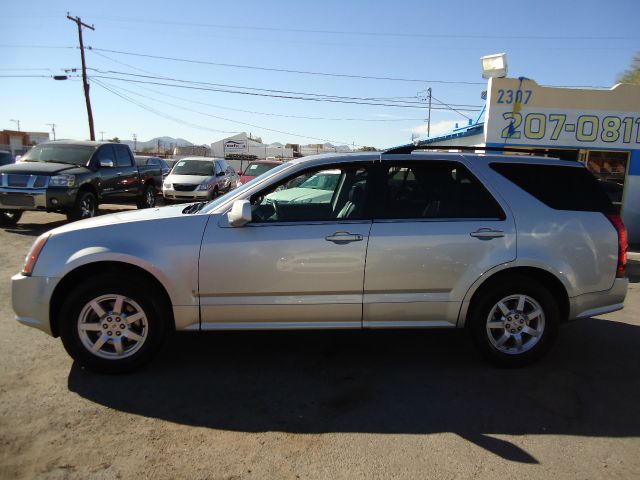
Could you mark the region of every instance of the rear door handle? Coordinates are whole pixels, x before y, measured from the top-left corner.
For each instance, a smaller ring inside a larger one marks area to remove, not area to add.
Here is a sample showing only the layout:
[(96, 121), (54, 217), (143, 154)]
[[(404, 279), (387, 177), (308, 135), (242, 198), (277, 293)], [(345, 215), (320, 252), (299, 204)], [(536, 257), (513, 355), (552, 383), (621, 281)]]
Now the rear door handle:
[(490, 239), (495, 238), (504, 237), (504, 231), (496, 230), (489, 228), (482, 228), (470, 233), (470, 236), (482, 239)]
[(332, 235), (326, 236), (325, 239), (327, 241), (333, 242), (337, 244), (350, 243), (348, 242), (363, 241), (363, 236), (359, 234), (353, 234), (349, 232), (340, 231), (335, 233)]

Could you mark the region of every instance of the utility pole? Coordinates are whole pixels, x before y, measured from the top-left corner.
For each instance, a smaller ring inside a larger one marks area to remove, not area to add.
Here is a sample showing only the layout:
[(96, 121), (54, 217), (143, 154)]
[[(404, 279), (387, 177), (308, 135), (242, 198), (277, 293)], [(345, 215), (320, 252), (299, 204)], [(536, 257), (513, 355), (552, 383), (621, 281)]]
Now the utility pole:
[(134, 141), (134, 154), (137, 150), (137, 134), (133, 133), (135, 134), (132, 134), (132, 137)]
[(53, 138), (54, 142), (56, 140), (56, 136), (55, 129), (56, 124), (54, 123), (46, 124), (46, 125), (51, 126), (52, 130)]
[(89, 93), (89, 84), (87, 79), (85, 58), (82, 31), (83, 26), (92, 30), (96, 30), (94, 26), (83, 23), (79, 17), (71, 17), (67, 12), (67, 18), (77, 24), (79, 39), (82, 68), (82, 76), (89, 126), (90, 136), (90, 140), (95, 141), (94, 125)]
[(17, 127), (17, 131), (20, 132), (20, 120), (11, 119), (10, 121), (16, 123)]
[(104, 133), (106, 132), (102, 131), (99, 131), (99, 132), (101, 135), (101, 141), (104, 141)]
[(430, 124), (431, 114), (432, 94), (432, 90), (430, 86), (427, 90), (428, 96), (428, 108), (427, 129), (427, 137), (430, 137)]

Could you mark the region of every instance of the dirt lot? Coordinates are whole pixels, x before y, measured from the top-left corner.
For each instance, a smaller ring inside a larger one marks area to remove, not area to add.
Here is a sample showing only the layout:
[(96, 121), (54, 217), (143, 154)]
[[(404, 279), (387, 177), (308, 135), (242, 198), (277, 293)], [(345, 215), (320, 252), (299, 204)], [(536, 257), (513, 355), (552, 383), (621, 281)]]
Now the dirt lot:
[(14, 322), (10, 302), (10, 276), (19, 270), (22, 260), (36, 235), (63, 222), (63, 216), (27, 212), (18, 228), (0, 231), (3, 260), (0, 269), (0, 478), (248, 479), (255, 478), (291, 479), (460, 478), (638, 478), (640, 459), (640, 263), (633, 262), (631, 291), (624, 311), (563, 326), (556, 348), (537, 366), (518, 370), (496, 370), (480, 360), (465, 336), (457, 332), (288, 333), (176, 335), (155, 362), (136, 374), (116, 377), (91, 374), (74, 365), (58, 340)]

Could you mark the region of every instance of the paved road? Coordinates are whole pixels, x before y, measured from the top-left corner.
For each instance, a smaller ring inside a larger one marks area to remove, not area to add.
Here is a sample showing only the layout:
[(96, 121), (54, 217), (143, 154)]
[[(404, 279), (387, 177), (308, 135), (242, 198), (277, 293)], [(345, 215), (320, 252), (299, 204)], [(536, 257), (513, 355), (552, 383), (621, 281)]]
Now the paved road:
[(136, 374), (118, 377), (93, 375), (73, 365), (59, 341), (13, 321), (9, 295), (9, 276), (19, 270), (23, 257), (37, 234), (63, 223), (63, 216), (27, 212), (18, 228), (0, 231), (2, 254), (0, 293), (0, 478), (114, 478), (273, 479), (478, 478), (638, 478), (640, 467), (640, 262), (631, 264), (632, 287), (625, 311), (564, 325), (555, 349), (537, 366), (515, 370), (494, 369), (479, 359), (465, 336), (457, 332), (288, 333), (177, 335), (153, 364)]

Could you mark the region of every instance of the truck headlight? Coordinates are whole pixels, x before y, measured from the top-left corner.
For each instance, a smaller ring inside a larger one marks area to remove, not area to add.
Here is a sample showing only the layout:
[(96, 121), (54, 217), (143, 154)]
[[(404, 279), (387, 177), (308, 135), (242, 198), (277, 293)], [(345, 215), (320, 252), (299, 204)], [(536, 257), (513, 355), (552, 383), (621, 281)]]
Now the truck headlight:
[(213, 188), (213, 184), (205, 183), (201, 184), (196, 188), (196, 191), (202, 191), (209, 190)]
[(76, 181), (75, 175), (55, 175), (50, 178), (49, 182), (49, 186), (58, 187), (72, 187), (75, 185)]
[(163, 183), (163, 188), (166, 189), (170, 189), (172, 188), (172, 184), (170, 183)]

